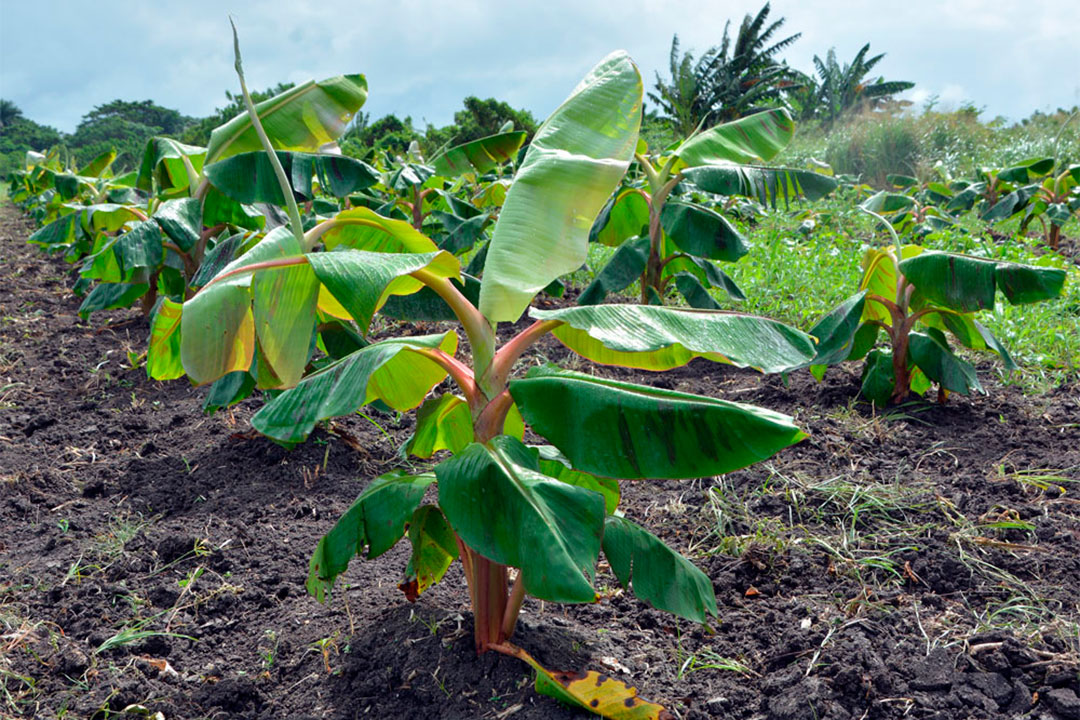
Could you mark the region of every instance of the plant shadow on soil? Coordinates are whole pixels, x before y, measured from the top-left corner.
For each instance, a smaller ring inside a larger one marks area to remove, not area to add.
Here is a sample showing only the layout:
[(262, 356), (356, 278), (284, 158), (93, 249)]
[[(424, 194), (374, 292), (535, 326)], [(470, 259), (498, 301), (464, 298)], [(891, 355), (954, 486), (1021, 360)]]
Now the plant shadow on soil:
[[(374, 561), (356, 560), (325, 605), (304, 591), (308, 558), (317, 541), (371, 478), (402, 463), (395, 450), (412, 429), (410, 417), (345, 418), (290, 452), (248, 432), (257, 398), (209, 418), (200, 412), (203, 392), (182, 382), (152, 383), (125, 355), (143, 348), (147, 323), (128, 310), (103, 313), (79, 322), (69, 266), (24, 244), (29, 226), (8, 206), (0, 213), (0, 716), (116, 718), (125, 707), (142, 706), (170, 718), (590, 718), (534, 693), (530, 669), (512, 658), (475, 654), (461, 566), (411, 605), (397, 588), (408, 556), (407, 542)], [(706, 481), (625, 482), (622, 509), (701, 566), (714, 583), (722, 616), (707, 629), (651, 609), (620, 589), (603, 562), (597, 577), (603, 600), (591, 606), (558, 606), (527, 600), (515, 641), (551, 668), (609, 672), (684, 718), (1077, 718), (1080, 591), (1080, 386), (1075, 382), (1032, 398), (996, 381), (991, 364), (979, 367), (989, 397), (953, 398), (944, 406), (919, 402), (882, 414), (857, 401), (857, 367), (838, 368), (819, 385), (806, 374), (766, 378), (701, 361), (659, 376), (581, 364), (552, 340), (538, 347), (536, 359), (562, 361), (585, 371), (760, 405), (793, 415), (812, 437), (763, 464)]]

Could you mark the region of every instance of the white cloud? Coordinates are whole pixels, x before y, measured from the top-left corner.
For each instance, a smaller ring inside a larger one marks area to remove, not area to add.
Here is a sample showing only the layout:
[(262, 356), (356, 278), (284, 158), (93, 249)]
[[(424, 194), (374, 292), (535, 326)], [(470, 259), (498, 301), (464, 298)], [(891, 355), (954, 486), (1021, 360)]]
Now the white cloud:
[[(365, 72), (371, 89), (367, 110), (375, 116), (390, 112), (440, 124), (449, 122), (465, 95), (493, 96), (531, 110), (539, 119), (552, 110), (591, 65), (616, 47), (626, 48), (639, 64), (649, 87), (657, 70), (666, 75), (671, 36), (678, 32), (684, 49), (700, 51), (719, 42), (727, 19), (736, 28), (744, 13), (760, 6), (727, 0), (688, 0), (679, 3), (627, 0), (617, 6), (585, 0), (538, 2), (405, 0), (397, 3), (350, 0), (323, 0), (319, 3), (290, 0), (198, 0), (166, 3), (141, 0), (99, 0), (94, 3), (36, 0), (30, 3), (0, 2), (0, 94), (21, 106), (27, 116), (70, 131), (91, 107), (118, 98), (149, 99), (192, 115), (204, 115), (225, 102), (224, 90), (235, 88), (227, 12), (232, 10), (240, 30), (247, 76), (253, 88), (349, 72)], [(812, 57), (835, 47), (841, 61), (850, 60), (864, 43), (887, 55), (876, 69), (889, 78), (915, 81), (923, 99), (936, 93), (944, 103), (970, 101), (994, 114), (1019, 118), (1036, 109), (1080, 102), (1075, 84), (1062, 86), (1061, 76), (1080, 65), (1071, 36), (1080, 25), (1080, 1), (1033, 0), (1011, 5), (978, 0), (911, 0), (886, 6), (863, 0), (773, 0), (771, 18), (788, 18), (778, 38), (801, 31), (802, 37), (783, 55), (793, 66), (810, 71)]]

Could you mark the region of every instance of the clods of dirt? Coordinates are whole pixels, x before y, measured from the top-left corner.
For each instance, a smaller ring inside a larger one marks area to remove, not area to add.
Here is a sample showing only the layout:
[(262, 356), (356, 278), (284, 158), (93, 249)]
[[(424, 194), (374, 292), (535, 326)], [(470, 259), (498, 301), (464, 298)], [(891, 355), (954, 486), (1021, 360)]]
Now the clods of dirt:
[[(355, 560), (325, 605), (309, 597), (304, 588), (310, 552), (370, 479), (401, 464), (397, 449), (412, 430), (412, 419), (390, 415), (344, 418), (290, 452), (248, 431), (259, 397), (209, 417), (200, 412), (204, 391), (185, 382), (153, 383), (128, 357), (145, 346), (147, 324), (135, 311), (105, 312), (79, 321), (69, 266), (26, 245), (28, 224), (9, 207), (0, 210), (0, 688), (0, 716), (107, 718), (136, 706), (172, 718), (491, 718), (527, 720), (589, 717), (534, 692), (531, 671), (513, 658), (474, 654), (467, 598), (459, 565), (413, 605), (397, 589), (409, 554), (405, 543), (374, 561)], [(765, 406), (794, 416), (811, 437), (766, 462), (716, 479), (624, 483), (622, 510), (692, 559), (712, 580), (721, 616), (704, 628), (651, 609), (625, 591), (601, 562), (598, 604), (559, 606), (527, 600), (515, 641), (550, 668), (601, 670), (633, 685), (683, 719), (1078, 718), (1080, 543), (1080, 387), (1075, 382), (1038, 397), (998, 383), (991, 364), (978, 368), (990, 396), (953, 397), (947, 405), (917, 403), (883, 414), (857, 401), (858, 369), (834, 368), (820, 385), (804, 373), (766, 378), (701, 361), (660, 376), (597, 366), (592, 372)], [(538, 358), (576, 363), (553, 339), (538, 347)]]

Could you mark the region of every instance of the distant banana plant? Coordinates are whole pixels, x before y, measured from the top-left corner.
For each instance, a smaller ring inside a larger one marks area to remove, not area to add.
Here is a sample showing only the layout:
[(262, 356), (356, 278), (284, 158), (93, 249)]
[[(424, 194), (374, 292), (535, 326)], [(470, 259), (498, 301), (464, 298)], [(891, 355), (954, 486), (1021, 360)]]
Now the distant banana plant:
[[(647, 147), (639, 147), (635, 157), (646, 181), (621, 189), (604, 208), (593, 227), (592, 240), (618, 249), (578, 298), (579, 304), (592, 305), (640, 280), (640, 303), (662, 305), (672, 284), (693, 308), (714, 309), (720, 308), (707, 289), (720, 288), (738, 300), (744, 297), (737, 285), (713, 261), (735, 262), (749, 250), (745, 240), (730, 220), (685, 191), (692, 188), (715, 196), (751, 198), (767, 206), (803, 197), (815, 200), (825, 196), (838, 185), (834, 178), (812, 170), (769, 167), (763, 165), (783, 150), (793, 138), (794, 123), (785, 109), (766, 111), (693, 133), (688, 139), (657, 157), (649, 157)], [(672, 197), (679, 187), (685, 188), (682, 196)]]

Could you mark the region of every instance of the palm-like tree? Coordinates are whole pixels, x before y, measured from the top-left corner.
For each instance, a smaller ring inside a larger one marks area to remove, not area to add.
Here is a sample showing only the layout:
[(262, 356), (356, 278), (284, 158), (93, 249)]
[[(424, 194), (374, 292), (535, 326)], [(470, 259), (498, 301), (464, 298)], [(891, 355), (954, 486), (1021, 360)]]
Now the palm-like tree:
[(703, 65), (704, 59), (695, 63), (692, 52), (687, 52), (680, 57), (678, 36), (674, 35), (669, 60), (670, 82), (665, 82), (656, 73), (655, 93), (649, 92), (649, 98), (658, 105), (663, 117), (671, 123), (675, 132), (682, 137), (687, 137), (698, 127), (709, 111), (701, 86), (704, 69)]
[(697, 62), (689, 51), (680, 57), (678, 36), (673, 39), (669, 63), (671, 81), (665, 82), (657, 73), (656, 92), (648, 95), (681, 135), (688, 136), (700, 123), (707, 127), (779, 104), (782, 92), (793, 85), (796, 75), (784, 64), (777, 62), (776, 56), (800, 37), (798, 33), (773, 43), (773, 37), (786, 21), (782, 18), (766, 26), (770, 7), (767, 2), (755, 16), (745, 15), (733, 42), (730, 34), (731, 24), (726, 22), (720, 46), (709, 48)]
[(858, 52), (852, 62), (841, 67), (836, 58), (835, 49), (830, 49), (824, 61), (815, 55), (814, 62), (818, 77), (817, 87), (810, 101), (815, 114), (821, 117), (827, 123), (832, 123), (846, 112), (859, 109), (878, 107), (893, 95), (914, 87), (914, 83), (905, 81), (886, 81), (882, 76), (873, 81), (865, 78), (884, 56), (884, 53), (866, 58), (871, 44), (867, 43)]
[(8, 126), (16, 119), (23, 116), (22, 110), (12, 101), (4, 99), (0, 99), (0, 128)]
[(777, 61), (776, 56), (802, 36), (798, 33), (773, 43), (772, 39), (785, 22), (783, 17), (766, 26), (770, 6), (767, 2), (756, 16), (745, 15), (733, 45), (729, 36), (730, 22), (726, 24), (720, 47), (711, 49), (705, 57), (706, 96), (712, 112), (713, 124), (734, 119), (779, 103), (783, 89), (790, 86), (794, 76), (786, 65)]

